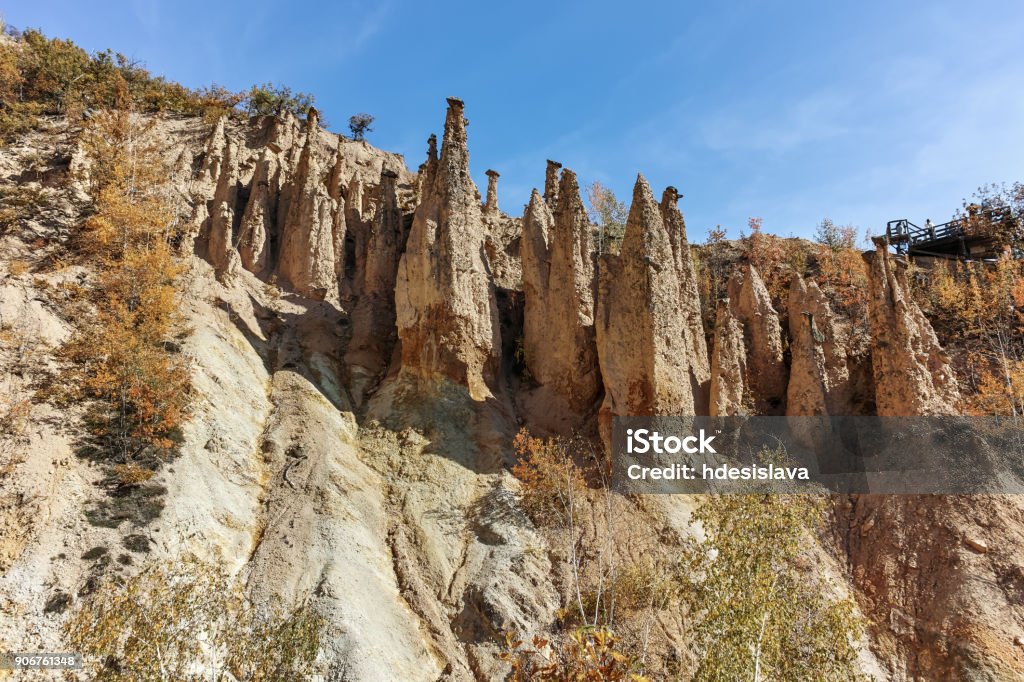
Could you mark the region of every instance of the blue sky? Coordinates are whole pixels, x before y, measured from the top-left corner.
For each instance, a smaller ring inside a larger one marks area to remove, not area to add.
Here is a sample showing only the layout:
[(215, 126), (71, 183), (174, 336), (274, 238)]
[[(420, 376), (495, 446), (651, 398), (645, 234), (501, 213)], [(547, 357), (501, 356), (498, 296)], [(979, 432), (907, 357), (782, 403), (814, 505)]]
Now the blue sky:
[(313, 93), (333, 130), (345, 131), (348, 115), (365, 110), (376, 116), (373, 144), (405, 155), (410, 169), (423, 161), (428, 133), (441, 131), (447, 95), (466, 100), (473, 176), (482, 188), (487, 167), (502, 172), (498, 196), (503, 209), (519, 214), (531, 188), (543, 182), (545, 160), (550, 157), (577, 171), (582, 182), (602, 181), (627, 201), (638, 170), (658, 189), (670, 183), (680, 188), (691, 239), (701, 241), (716, 223), (737, 235), (749, 216), (761, 216), (768, 232), (809, 236), (823, 216), (878, 232), (890, 218), (942, 221), (982, 183), (1024, 180), (1024, 61), (1019, 48), (1024, 29), (1024, 2), (802, 2), (508, 2), (287, 2), (277, 1), (216, 2), (131, 0), (99, 3), (18, 1), (0, 5), (8, 23), (70, 38), (89, 50), (110, 47), (146, 62), (151, 70), (194, 87), (215, 82), (235, 89), (270, 80)]

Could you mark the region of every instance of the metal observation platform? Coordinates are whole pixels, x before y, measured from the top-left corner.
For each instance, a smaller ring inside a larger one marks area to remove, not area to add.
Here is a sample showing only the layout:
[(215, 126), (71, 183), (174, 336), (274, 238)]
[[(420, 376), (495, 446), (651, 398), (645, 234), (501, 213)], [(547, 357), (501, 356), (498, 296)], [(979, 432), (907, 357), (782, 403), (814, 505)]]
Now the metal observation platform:
[(966, 215), (942, 224), (933, 225), (927, 220), (924, 226), (919, 226), (904, 218), (887, 222), (886, 239), (899, 255), (936, 257), (951, 259), (966, 259), (995, 257), (999, 256), (996, 232), (1002, 227), (1008, 227), (1012, 216), (1008, 207), (987, 208), (977, 207)]

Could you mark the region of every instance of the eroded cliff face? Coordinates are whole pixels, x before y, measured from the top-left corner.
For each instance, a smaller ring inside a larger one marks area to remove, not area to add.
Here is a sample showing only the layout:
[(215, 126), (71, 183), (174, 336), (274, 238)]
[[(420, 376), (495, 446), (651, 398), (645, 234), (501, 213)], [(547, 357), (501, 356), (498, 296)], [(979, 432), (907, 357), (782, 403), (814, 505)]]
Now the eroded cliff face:
[[(870, 358), (853, 342), (850, 324), (813, 282), (793, 277), (781, 319), (755, 267), (740, 264), (725, 290), (708, 349), (678, 191), (667, 187), (659, 205), (644, 178), (637, 179), (621, 254), (594, 259), (591, 231), (574, 173), (551, 161), (522, 218), (500, 212), (495, 172), (484, 203), (470, 178), (463, 103), (451, 99), (440, 154), (434, 137), (418, 174), (407, 172), (403, 159), (322, 131), (312, 115), (303, 125), (291, 117), (218, 122), (213, 128), (178, 121), (161, 124), (176, 159), (172, 186), (192, 203), (195, 253), (184, 298), (196, 397), (180, 459), (160, 472), (163, 512), (150, 526), (103, 528), (86, 524), (81, 509), (102, 501), (96, 472), (72, 456), (70, 437), (43, 423), (15, 469), (16, 489), (0, 490), (0, 607), (17, 604), (19, 616), (0, 624), (2, 644), (27, 646), (22, 630), (60, 649), (59, 620), (41, 614), (55, 590), (75, 596), (96, 570), (82, 555), (95, 546), (120, 547), (127, 533), (145, 533), (158, 558), (194, 551), (245, 577), (256, 600), (311, 603), (327, 619), (326, 661), (350, 680), (497, 680), (506, 670), (497, 657), (504, 632), (539, 633), (555, 624), (566, 597), (562, 558), (514, 505), (518, 483), (508, 472), (515, 429), (605, 434), (615, 414), (745, 414), (832, 415), (885, 414), (951, 414), (957, 399), (952, 372), (930, 326), (910, 297), (901, 265), (881, 248), (870, 256)], [(837, 502), (835, 553), (859, 602), (874, 620), (868, 640), (890, 679), (1014, 679), (1024, 668), (1019, 645), (1024, 593), (1024, 507), (1014, 498), (885, 498), (862, 496)], [(622, 528), (648, 528), (651, 545), (623, 543), (617, 550), (630, 562), (698, 533), (688, 518), (692, 500), (662, 496), (650, 502), (619, 500)], [(28, 275), (6, 275), (0, 282), (0, 313), (39, 320), (42, 335), (56, 344), (69, 330)], [(685, 617), (668, 613), (652, 627), (673, 657), (685, 658)], [(19, 539), (33, 531), (42, 540), (34, 545)]]

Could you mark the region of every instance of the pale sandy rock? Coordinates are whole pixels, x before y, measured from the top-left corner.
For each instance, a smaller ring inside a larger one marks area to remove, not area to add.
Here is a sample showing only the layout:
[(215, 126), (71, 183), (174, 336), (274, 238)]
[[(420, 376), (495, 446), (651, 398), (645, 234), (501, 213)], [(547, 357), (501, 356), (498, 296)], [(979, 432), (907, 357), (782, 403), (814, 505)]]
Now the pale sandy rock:
[(488, 183), (484, 211), (485, 215), (493, 215), (499, 213), (497, 189), (497, 181), (500, 175), (497, 171), (490, 169), (485, 172), (488, 177)]
[(483, 399), (497, 392), (500, 343), (497, 310), (493, 289), (483, 259), (484, 232), (478, 193), (469, 174), (464, 106), (460, 99), (450, 98), (437, 174), (416, 211), (405, 251), (400, 261), (396, 289), (396, 307), (402, 371), (424, 378), (446, 378), (468, 388), (474, 398)]
[(554, 402), (550, 403), (538, 396), (544, 404), (541, 410), (582, 414), (591, 408), (599, 395), (601, 387), (597, 358), (594, 325), (594, 275), (590, 225), (574, 173), (564, 169), (559, 185), (554, 215), (534, 190), (524, 223), (524, 287), (525, 291), (524, 338), (526, 361), (531, 377)]
[(264, 151), (258, 162), (249, 197), (241, 222), (238, 243), (238, 249), (242, 265), (248, 271), (259, 274), (267, 270), (270, 265), (271, 238), (276, 229), (275, 219), (277, 212), (278, 183), (276, 155), (268, 149)]
[(370, 223), (359, 299), (352, 315), (352, 335), (345, 358), (350, 374), (350, 389), (356, 402), (361, 404), (366, 392), (387, 367), (396, 339), (394, 292), (402, 238), (402, 214), (399, 206), (396, 186), (397, 172), (385, 169), (382, 173), (378, 190), (379, 196), (374, 217)]
[(306, 140), (288, 192), (287, 212), (281, 225), (281, 241), (278, 272), (301, 295), (309, 298), (323, 299), (336, 288), (337, 280), (335, 269), (334, 216), (336, 209), (321, 175), (322, 171), (317, 151), (318, 127), (316, 114), (311, 109), (306, 126)]
[(332, 234), (334, 265), (336, 276), (343, 277), (345, 264), (345, 247), (347, 234), (345, 184), (345, 167), (344, 146), (339, 139), (338, 148), (328, 184), (328, 193), (332, 201), (333, 218), (332, 223)]
[(638, 175), (620, 256), (608, 255), (602, 261), (597, 319), (597, 344), (605, 395), (600, 412), (603, 438), (608, 439), (612, 417), (618, 415), (693, 415), (694, 407), (686, 342), (686, 318), (679, 304), (679, 284), (671, 242), (659, 208), (645, 179)]
[(682, 309), (685, 321), (684, 329), (688, 358), (691, 387), (693, 392), (695, 413), (699, 415), (709, 414), (709, 398), (711, 373), (696, 276), (687, 238), (685, 221), (678, 207), (679, 194), (677, 189), (670, 186), (664, 191), (661, 206), (662, 217), (671, 242), (680, 289), (679, 304)]
[(496, 287), (509, 291), (523, 291), (523, 277), (521, 257), (521, 245), (523, 230), (523, 219), (510, 217), (500, 212), (484, 215), (485, 239), (484, 248), (488, 270)]
[(238, 256), (234, 242), (235, 208), (237, 200), (238, 178), (237, 152), (234, 143), (229, 141), (225, 145), (217, 173), (216, 188), (211, 208), (208, 232), (208, 256), (218, 276), (230, 275), (237, 268)]
[(547, 159), (546, 166), (544, 191), (543, 198), (547, 201), (550, 206), (554, 207), (558, 198), (559, 171), (562, 167), (561, 163)]

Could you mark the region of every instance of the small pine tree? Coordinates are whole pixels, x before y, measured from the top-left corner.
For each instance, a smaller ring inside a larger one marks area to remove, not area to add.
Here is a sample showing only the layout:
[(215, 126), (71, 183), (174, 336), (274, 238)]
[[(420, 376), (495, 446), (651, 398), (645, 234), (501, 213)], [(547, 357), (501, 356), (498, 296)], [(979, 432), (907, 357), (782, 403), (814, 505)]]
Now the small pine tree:
[(372, 125), (375, 119), (372, 115), (365, 113), (359, 113), (350, 117), (349, 122), (349, 128), (355, 141), (364, 141), (366, 133), (373, 132)]

